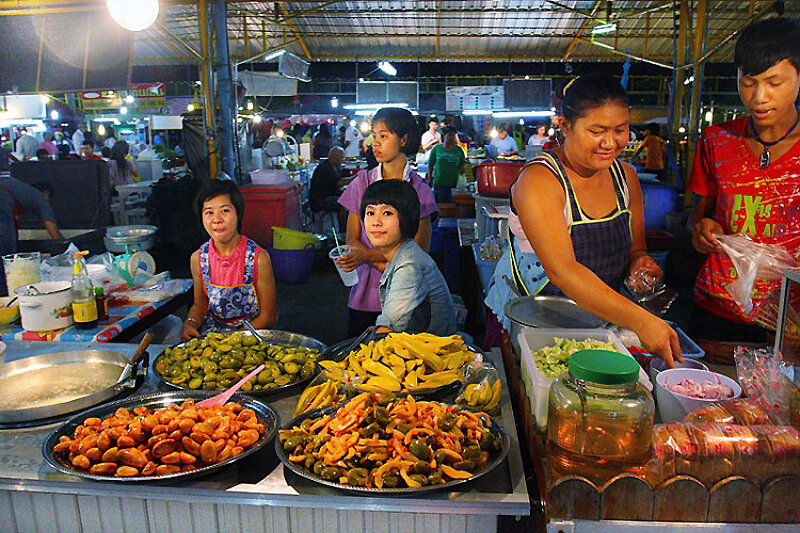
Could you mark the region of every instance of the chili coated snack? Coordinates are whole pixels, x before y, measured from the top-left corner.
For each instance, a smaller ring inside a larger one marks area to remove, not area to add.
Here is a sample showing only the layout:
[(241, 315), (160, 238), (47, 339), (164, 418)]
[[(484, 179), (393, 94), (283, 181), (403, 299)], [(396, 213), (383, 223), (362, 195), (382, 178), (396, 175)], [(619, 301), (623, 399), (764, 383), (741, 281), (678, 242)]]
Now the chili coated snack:
[(486, 413), (463, 410), (459, 406), (430, 401), (416, 401), (410, 396), (399, 398), (388, 394), (362, 393), (332, 414), (304, 420), (300, 425), (279, 433), (280, 442), (292, 462), (319, 477), (345, 485), (382, 488), (414, 488), (442, 484), (455, 479), (469, 479), (489, 463), (491, 453), (501, 449), (501, 443), (489, 430), (491, 419)]
[(196, 407), (193, 399), (187, 399), (180, 406), (173, 404), (154, 410), (139, 405), (131, 410), (122, 407), (107, 419), (87, 418), (73, 433), (72, 437), (62, 436), (53, 449), (54, 455), (62, 456), (75, 467), (94, 475), (119, 477), (156, 476), (185, 472), (224, 461), (241, 453), (258, 442), (267, 429), (253, 410), (232, 401), (220, 406)]

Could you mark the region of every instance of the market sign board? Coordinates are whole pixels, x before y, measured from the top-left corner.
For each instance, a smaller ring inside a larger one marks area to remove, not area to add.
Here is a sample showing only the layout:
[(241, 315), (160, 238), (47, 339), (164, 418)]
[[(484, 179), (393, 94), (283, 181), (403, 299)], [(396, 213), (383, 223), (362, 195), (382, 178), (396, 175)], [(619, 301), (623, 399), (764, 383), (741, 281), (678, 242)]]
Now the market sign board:
[(484, 110), (487, 111), (504, 109), (505, 98), (503, 86), (459, 86), (457, 87), (446, 87), (446, 111)]
[(133, 103), (126, 103), (123, 94), (115, 91), (89, 91), (81, 93), (80, 98), (81, 106), (84, 111), (118, 109), (125, 104), (129, 109), (144, 110), (149, 110), (166, 108), (165, 88), (163, 83), (142, 83), (130, 85), (126, 94), (134, 97)]

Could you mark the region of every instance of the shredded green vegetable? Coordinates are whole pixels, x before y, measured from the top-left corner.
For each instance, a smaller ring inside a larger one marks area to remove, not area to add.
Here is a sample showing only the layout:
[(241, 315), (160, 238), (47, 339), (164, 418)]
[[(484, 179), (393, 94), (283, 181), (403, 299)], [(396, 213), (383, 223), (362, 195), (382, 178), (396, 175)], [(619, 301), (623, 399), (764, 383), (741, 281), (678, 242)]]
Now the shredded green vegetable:
[(593, 339), (578, 340), (554, 337), (555, 345), (542, 348), (533, 354), (537, 366), (544, 375), (548, 377), (557, 377), (568, 370), (569, 359), (573, 353), (583, 350), (604, 350), (617, 351), (616, 347), (611, 343)]

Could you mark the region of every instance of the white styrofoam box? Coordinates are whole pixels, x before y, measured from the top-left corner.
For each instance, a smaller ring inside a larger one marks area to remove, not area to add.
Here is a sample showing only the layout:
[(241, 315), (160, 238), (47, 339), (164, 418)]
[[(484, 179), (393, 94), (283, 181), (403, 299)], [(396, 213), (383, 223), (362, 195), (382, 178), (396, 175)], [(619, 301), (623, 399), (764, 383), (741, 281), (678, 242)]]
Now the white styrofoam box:
[[(523, 380), (529, 400), (532, 413), (538, 426), (542, 429), (546, 427), (550, 387), (556, 378), (547, 377), (538, 368), (533, 357), (533, 353), (545, 347), (555, 345), (555, 338), (563, 338), (579, 340), (593, 339), (612, 343), (619, 353), (632, 357), (622, 342), (612, 331), (605, 329), (565, 329), (543, 328), (523, 328), (518, 337), (518, 343), (520, 347), (520, 361)], [(640, 367), (640, 381), (652, 392), (652, 385), (646, 373)]]

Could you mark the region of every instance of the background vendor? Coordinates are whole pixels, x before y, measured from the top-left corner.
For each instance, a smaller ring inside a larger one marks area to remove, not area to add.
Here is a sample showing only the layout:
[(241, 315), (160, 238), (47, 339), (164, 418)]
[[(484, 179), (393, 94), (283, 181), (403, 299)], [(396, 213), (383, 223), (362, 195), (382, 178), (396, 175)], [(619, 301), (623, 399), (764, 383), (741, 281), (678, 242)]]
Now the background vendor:
[(498, 317), (504, 317), (503, 306), (513, 296), (506, 280), (510, 280), (520, 293), (569, 297), (586, 310), (610, 322), (634, 331), (648, 352), (661, 356), (669, 364), (682, 357), (677, 335), (669, 325), (619, 293), (624, 278), (632, 273), (645, 272), (658, 279), (663, 272), (646, 252), (642, 195), (635, 169), (616, 161), (629, 139), (629, 98), (617, 79), (601, 74), (591, 74), (574, 79), (564, 89), (562, 130), (565, 138), (564, 145), (554, 151), (541, 155), (523, 169), (511, 190), (512, 207), (517, 215), (509, 222), (515, 239), (498, 264), (485, 301)]
[(497, 128), (497, 137), (492, 140), (490, 144), (491, 154), (494, 157), (506, 157), (518, 154), (518, 146), (516, 141), (512, 137), (508, 135), (508, 126), (502, 125)]
[[(800, 86), (800, 21), (783, 17), (758, 21), (744, 29), (736, 43), (734, 60), (738, 70), (738, 87), (740, 99), (750, 112), (730, 122), (709, 126), (701, 139), (688, 187), (695, 194), (693, 210), (689, 222), (694, 247), (698, 252), (708, 255), (696, 279), (694, 290), (694, 310), (690, 329), (692, 337), (705, 345), (705, 341), (751, 342), (761, 343), (766, 341), (765, 331), (750, 320), (725, 289), (737, 276), (729, 257), (721, 251), (716, 235), (746, 233), (756, 242), (782, 245), (795, 256), (800, 248), (800, 120), (796, 105)], [(765, 297), (764, 287), (757, 284), (752, 297), (755, 305)]]

